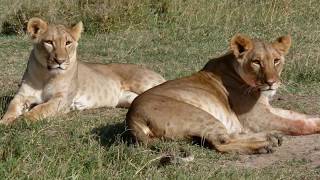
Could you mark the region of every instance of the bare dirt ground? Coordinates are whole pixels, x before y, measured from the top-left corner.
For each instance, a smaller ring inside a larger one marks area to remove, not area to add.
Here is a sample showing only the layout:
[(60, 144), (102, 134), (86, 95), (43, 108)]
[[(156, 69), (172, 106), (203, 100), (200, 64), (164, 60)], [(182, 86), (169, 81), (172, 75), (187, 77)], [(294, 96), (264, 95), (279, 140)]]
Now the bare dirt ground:
[(272, 154), (252, 155), (241, 155), (239, 159), (235, 162), (237, 166), (241, 166), (255, 168), (261, 168), (278, 164), (282, 162), (290, 160), (305, 161), (307, 166), (311, 168), (316, 168), (320, 167), (320, 135), (306, 135), (308, 136), (284, 137), (283, 145), (277, 148)]

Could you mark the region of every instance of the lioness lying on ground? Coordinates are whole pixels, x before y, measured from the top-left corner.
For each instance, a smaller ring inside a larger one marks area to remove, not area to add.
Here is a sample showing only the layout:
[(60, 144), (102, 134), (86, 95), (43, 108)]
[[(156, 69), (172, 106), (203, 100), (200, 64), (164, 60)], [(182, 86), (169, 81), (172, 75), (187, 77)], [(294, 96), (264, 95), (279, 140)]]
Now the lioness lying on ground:
[(33, 18), (28, 21), (27, 30), (31, 36), (34, 46), (29, 58), (28, 64), (22, 80), (21, 87), (10, 104), (7, 111), (0, 122), (3, 124), (10, 124), (19, 116), (24, 113), (25, 117), (30, 120), (36, 120), (61, 113), (65, 113), (73, 109), (80, 110), (105, 106), (110, 107), (128, 107), (136, 96), (144, 91), (165, 81), (163, 77), (152, 71), (137, 65), (123, 64), (110, 64), (106, 65), (89, 63), (77, 61), (76, 55), (76, 51), (78, 43), (83, 27), (81, 22), (70, 28), (60, 25), (47, 24), (46, 22), (38, 18)]
[(246, 36), (238, 34), (231, 39), (231, 52), (219, 58), (210, 60), (202, 70), (190, 76), (166, 82), (145, 92), (133, 101), (126, 118), (127, 125), (136, 139), (147, 144), (157, 138), (178, 139), (192, 137), (199, 137), (204, 139), (217, 150), (221, 152), (236, 152), (249, 154), (256, 153), (267, 153), (272, 151), (272, 147), (280, 145), (280, 136), (272, 131), (293, 135), (300, 135), (316, 133), (320, 131), (320, 119), (291, 111), (270, 107), (269, 98), (273, 96), (280, 84), (280, 76), (284, 63), (284, 56), (287, 52), (291, 44), (290, 36), (279, 37), (274, 43), (268, 43), (258, 40), (253, 40)]

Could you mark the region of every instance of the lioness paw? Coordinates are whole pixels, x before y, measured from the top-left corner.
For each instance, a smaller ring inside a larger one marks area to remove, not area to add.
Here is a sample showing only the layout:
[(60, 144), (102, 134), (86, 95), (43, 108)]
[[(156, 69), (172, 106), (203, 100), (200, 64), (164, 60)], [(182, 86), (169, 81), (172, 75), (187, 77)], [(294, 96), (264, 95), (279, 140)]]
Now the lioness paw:
[(37, 113), (30, 112), (26, 112), (23, 116), (23, 117), (25, 120), (33, 122), (38, 120), (39, 119), (39, 115), (35, 114)]
[(257, 148), (257, 153), (260, 154), (264, 154), (273, 153), (274, 152), (273, 147), (272, 145), (268, 145), (263, 147), (262, 147), (258, 149)]
[(267, 134), (267, 139), (271, 144), (273, 147), (277, 147), (282, 145), (283, 139), (283, 138), (282, 134), (278, 133), (269, 133), (271, 134)]
[(256, 153), (261, 154), (273, 153), (275, 151), (274, 148), (275, 147), (281, 146), (282, 144), (283, 139), (281, 134), (279, 133), (268, 133), (270, 134), (266, 134), (266, 139), (267, 143), (263, 146), (261, 147), (256, 149)]
[(9, 125), (13, 123), (16, 118), (12, 117), (6, 117), (8, 118), (3, 118), (0, 120), (0, 124), (7, 125)]

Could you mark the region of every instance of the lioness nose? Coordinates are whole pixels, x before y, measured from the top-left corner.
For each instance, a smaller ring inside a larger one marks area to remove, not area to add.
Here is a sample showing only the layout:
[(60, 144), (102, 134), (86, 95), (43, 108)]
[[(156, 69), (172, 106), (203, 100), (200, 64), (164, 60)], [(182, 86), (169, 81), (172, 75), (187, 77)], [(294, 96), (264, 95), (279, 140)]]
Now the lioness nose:
[(65, 62), (65, 59), (58, 58), (54, 58), (54, 61), (58, 64), (60, 65)]
[(276, 84), (276, 79), (274, 78), (269, 78), (271, 79), (267, 79), (266, 83), (270, 86), (272, 86), (275, 82)]

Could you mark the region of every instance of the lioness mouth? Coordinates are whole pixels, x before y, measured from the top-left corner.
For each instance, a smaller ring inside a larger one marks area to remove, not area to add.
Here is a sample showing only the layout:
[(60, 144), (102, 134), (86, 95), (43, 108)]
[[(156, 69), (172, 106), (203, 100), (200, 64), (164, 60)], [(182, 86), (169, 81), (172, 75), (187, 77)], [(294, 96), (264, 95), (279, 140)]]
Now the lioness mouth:
[(61, 66), (57, 67), (53, 67), (49, 66), (47, 68), (48, 70), (52, 70), (57, 69), (64, 70)]
[(274, 91), (276, 89), (269, 88), (267, 89), (260, 89), (260, 91)]

